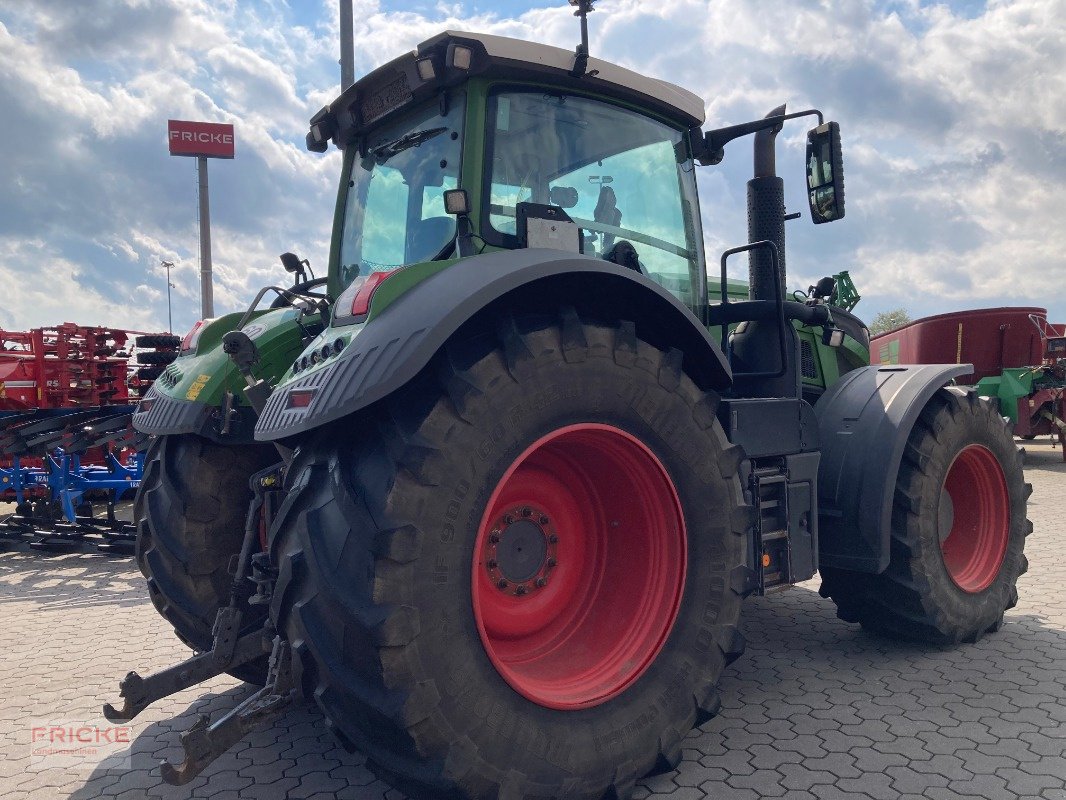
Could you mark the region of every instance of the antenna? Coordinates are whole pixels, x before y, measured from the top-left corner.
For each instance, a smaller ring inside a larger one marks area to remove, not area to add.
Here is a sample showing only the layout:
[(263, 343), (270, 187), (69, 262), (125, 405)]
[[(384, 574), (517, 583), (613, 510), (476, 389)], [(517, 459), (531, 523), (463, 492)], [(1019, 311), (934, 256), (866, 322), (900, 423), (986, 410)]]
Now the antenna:
[(574, 66), (570, 73), (572, 77), (580, 78), (585, 76), (589, 57), (587, 14), (594, 10), (593, 5), (596, 0), (568, 0), (569, 4), (577, 9), (573, 15), (580, 17), (581, 27), (581, 43), (576, 47)]

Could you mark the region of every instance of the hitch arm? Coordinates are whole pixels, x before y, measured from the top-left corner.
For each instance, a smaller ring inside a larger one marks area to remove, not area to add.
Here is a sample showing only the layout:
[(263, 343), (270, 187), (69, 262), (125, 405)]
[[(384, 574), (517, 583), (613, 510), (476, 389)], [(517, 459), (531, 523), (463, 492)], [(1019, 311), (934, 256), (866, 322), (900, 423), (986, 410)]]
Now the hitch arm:
[(244, 735), (260, 724), (274, 719), (294, 700), (296, 693), (293, 681), (291, 647), (277, 635), (274, 640), (266, 685), (211, 725), (206, 715), (201, 715), (193, 726), (181, 734), (180, 739), (186, 757), (178, 767), (164, 760), (161, 765), (161, 775), (166, 783), (177, 786), (183, 785), (191, 781), (216, 759), (242, 739)]
[(180, 663), (145, 677), (131, 671), (120, 684), (120, 695), (124, 701), (121, 709), (116, 709), (109, 703), (104, 705), (103, 714), (108, 721), (116, 723), (130, 721), (152, 703), (204, 681), (222, 674), (228, 670), (251, 661), (270, 651), (269, 640), (262, 631), (255, 631), (236, 640), (229, 658), (220, 658), (218, 653), (214, 650), (197, 655)]

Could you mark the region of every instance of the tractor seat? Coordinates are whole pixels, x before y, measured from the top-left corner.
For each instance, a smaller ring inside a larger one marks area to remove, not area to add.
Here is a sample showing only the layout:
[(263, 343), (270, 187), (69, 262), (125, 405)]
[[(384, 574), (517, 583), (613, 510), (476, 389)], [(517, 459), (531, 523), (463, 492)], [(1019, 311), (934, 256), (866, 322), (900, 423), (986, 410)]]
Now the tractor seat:
[(646, 270), (639, 260), (639, 256), (634, 246), (628, 240), (619, 240), (610, 251), (603, 256), (605, 260), (634, 270), (642, 274), (648, 275)]

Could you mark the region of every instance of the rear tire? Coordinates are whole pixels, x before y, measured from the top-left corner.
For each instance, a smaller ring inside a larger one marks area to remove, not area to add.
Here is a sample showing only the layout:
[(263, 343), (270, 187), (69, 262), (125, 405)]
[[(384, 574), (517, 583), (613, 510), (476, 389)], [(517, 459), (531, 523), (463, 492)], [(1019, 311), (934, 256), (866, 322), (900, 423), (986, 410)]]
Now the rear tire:
[[(137, 526), (136, 561), (147, 582), (150, 597), (158, 612), (173, 625), (179, 640), (200, 653), (211, 648), (212, 628), (218, 609), (229, 601), (232, 576), (229, 571), (230, 559), (240, 551), (251, 494), (248, 483), (251, 475), (278, 460), (273, 446), (219, 445), (194, 435), (174, 435), (157, 437), (147, 453), (143, 478), (135, 499), (134, 516)], [(251, 683), (264, 684), (268, 665), (265, 657), (231, 671), (234, 676)], [(260, 627), (266, 616), (265, 607), (244, 605), (242, 633)]]
[(1001, 626), (1005, 610), (1017, 604), (1017, 578), (1028, 569), (1023, 552), (1025, 537), (1033, 528), (1026, 518), (1027, 499), (1032, 488), (1023, 481), (1022, 455), (1005, 423), (990, 403), (972, 394), (946, 388), (937, 393), (922, 412), (909, 437), (896, 486), (892, 519), (890, 564), (884, 573), (877, 575), (823, 567), (821, 594), (837, 603), (839, 618), (893, 638), (943, 643), (973, 641)]
[[(664, 353), (636, 338), (632, 324), (584, 325), (569, 311), (559, 326), (547, 320), (504, 323), (499, 338), (451, 348), (429, 373), (358, 418), (343, 421), (300, 447), (289, 475), (290, 493), (272, 532), (271, 553), (280, 571), (270, 615), (293, 644), (302, 691), (316, 701), (343, 744), (364, 751), (374, 772), (414, 797), (490, 800), (559, 797), (575, 800), (627, 797), (642, 775), (676, 768), (685, 734), (717, 712), (720, 671), (744, 648), (737, 624), (748, 568), (741, 566), (752, 513), (743, 502), (737, 470), (742, 453), (729, 445), (715, 416), (716, 398), (700, 392), (680, 370), (681, 352)], [(601, 613), (605, 596), (617, 611), (588, 630), (573, 610)], [(573, 520), (570, 497), (585, 497), (594, 507)], [(515, 628), (502, 630), (490, 619), (502, 604)]]

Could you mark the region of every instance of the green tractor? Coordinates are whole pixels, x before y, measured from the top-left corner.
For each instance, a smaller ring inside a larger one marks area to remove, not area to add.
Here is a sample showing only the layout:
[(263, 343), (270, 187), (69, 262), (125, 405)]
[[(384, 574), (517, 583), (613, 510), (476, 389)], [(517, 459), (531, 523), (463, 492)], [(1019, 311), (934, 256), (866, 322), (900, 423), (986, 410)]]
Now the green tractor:
[[(788, 120), (811, 116), (806, 179), (814, 223), (844, 216), (839, 128), (816, 111), (775, 110), (763, 119), (705, 132), (703, 100), (683, 89), (571, 51), (493, 36), (446, 31), (358, 81), (312, 118), (307, 147), (321, 153), (333, 142), (344, 154), (327, 280), (308, 281), (288, 254), (298, 285), (276, 289), (272, 308), (231, 315), (199, 324), (139, 407), (134, 425), (155, 437), (137, 503), (138, 559), (155, 605), (198, 654), (167, 671), (122, 681), (123, 708), (105, 707), (110, 720), (129, 720), (153, 701), (225, 671), (262, 684), (260, 691), (212, 724), (205, 719), (181, 735), (187, 759), (162, 769), (168, 783), (186, 783), (237, 740), (298, 697), (313, 699), (342, 743), (363, 752), (376, 773), (412, 796), (439, 798), (626, 798), (640, 778), (677, 767), (685, 735), (717, 713), (721, 671), (743, 651), (742, 599), (815, 576), (844, 619), (885, 634), (937, 643), (969, 642), (1000, 626), (1025, 569), (1026, 499), (1021, 452), (991, 405), (948, 384), (966, 365), (869, 367), (867, 329), (847, 308), (856, 297), (846, 275), (786, 297), (785, 219), (783, 180), (775, 174), (775, 135)], [(754, 176), (748, 185), (749, 242), (726, 252), (708, 281), (695, 173), (720, 162), (729, 141), (754, 136)], [(726, 261), (738, 252), (748, 255), (750, 279), (741, 290), (726, 278)]]

